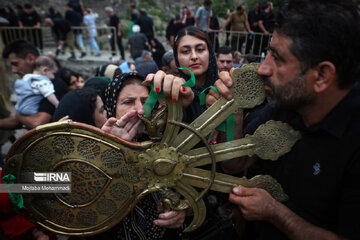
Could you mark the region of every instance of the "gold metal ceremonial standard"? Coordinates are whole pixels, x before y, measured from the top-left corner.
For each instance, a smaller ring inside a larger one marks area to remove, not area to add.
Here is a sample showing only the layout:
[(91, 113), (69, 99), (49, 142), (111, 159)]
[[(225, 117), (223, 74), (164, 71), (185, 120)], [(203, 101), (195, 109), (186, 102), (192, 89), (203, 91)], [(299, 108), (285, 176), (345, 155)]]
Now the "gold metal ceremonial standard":
[[(287, 197), (278, 183), (269, 176), (257, 176), (251, 179), (233, 177), (225, 174), (216, 173), (215, 163), (242, 156), (250, 156), (255, 154), (264, 159), (274, 160), (289, 151), (300, 137), (299, 133), (293, 130), (285, 123), (270, 121), (259, 127), (253, 135), (241, 139), (209, 146), (205, 138), (212, 130), (240, 108), (251, 108), (263, 102), (265, 96), (261, 79), (257, 74), (258, 64), (250, 64), (232, 72), (233, 86), (233, 99), (229, 101), (221, 98), (189, 125), (182, 123), (182, 110), (180, 102), (167, 101), (167, 124), (158, 124), (152, 121), (145, 124), (153, 129), (147, 130), (152, 136), (150, 141), (138, 143), (129, 142), (91, 126), (70, 121), (47, 124), (30, 131), (18, 140), (9, 151), (3, 175), (11, 174), (15, 176), (17, 184), (22, 182), (22, 172), (72, 172), (72, 193), (23, 194), (24, 206), (21, 213), (34, 222), (54, 232), (67, 235), (93, 235), (108, 229), (121, 221), (144, 195), (153, 192), (160, 191), (167, 209), (183, 209), (187, 207), (181, 199), (179, 194), (188, 200), (194, 212), (193, 221), (185, 231), (192, 231), (202, 224), (206, 215), (206, 209), (202, 197), (209, 189), (228, 193), (236, 185), (265, 188), (277, 200), (284, 201)], [(211, 170), (196, 168), (211, 164)], [(164, 129), (161, 134), (156, 128), (160, 125)], [(204, 147), (194, 148), (201, 141)], [(194, 187), (203, 188), (200, 194)]]

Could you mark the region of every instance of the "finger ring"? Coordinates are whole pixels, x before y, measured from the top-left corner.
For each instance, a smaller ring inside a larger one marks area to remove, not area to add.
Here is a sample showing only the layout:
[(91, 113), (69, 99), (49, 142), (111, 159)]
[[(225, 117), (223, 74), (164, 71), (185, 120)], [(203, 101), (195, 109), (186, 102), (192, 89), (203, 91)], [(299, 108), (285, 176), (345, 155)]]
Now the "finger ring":
[(122, 128), (120, 125), (120, 120), (117, 120), (114, 124), (114, 126), (121, 128)]

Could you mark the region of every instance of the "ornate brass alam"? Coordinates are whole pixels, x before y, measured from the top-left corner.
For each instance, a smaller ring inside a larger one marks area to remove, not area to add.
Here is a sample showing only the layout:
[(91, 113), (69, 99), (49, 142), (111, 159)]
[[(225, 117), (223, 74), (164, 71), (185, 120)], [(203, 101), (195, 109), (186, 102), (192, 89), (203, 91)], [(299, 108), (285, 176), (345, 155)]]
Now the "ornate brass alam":
[[(144, 195), (153, 192), (160, 191), (166, 209), (184, 209), (188, 207), (178, 194), (189, 201), (194, 213), (193, 221), (185, 231), (192, 231), (202, 224), (206, 215), (206, 208), (202, 198), (208, 189), (228, 193), (236, 185), (264, 188), (278, 200), (283, 202), (287, 197), (280, 186), (271, 176), (257, 176), (251, 179), (239, 178), (215, 172), (215, 163), (242, 156), (250, 156), (255, 154), (264, 159), (274, 160), (289, 151), (301, 135), (284, 123), (271, 121), (259, 127), (254, 134), (241, 139), (209, 146), (205, 138), (215, 127), (240, 108), (251, 108), (263, 102), (265, 96), (261, 80), (256, 72), (258, 65), (252, 64), (233, 71), (232, 76), (234, 83), (232, 89), (234, 97), (229, 102), (222, 97), (189, 125), (181, 123), (182, 115), (181, 102), (167, 101), (167, 125), (149, 120), (147, 124), (152, 141), (137, 143), (126, 141), (89, 125), (69, 121), (46, 124), (28, 132), (15, 143), (9, 151), (3, 175), (12, 174), (16, 177), (17, 183), (22, 183), (22, 172), (72, 172), (72, 192), (68, 194), (23, 194), (24, 208), (21, 213), (34, 222), (54, 232), (67, 235), (92, 235), (107, 230), (121, 221)], [(211, 170), (196, 168), (211, 164)], [(157, 127), (163, 125), (165, 129), (160, 134)], [(194, 148), (201, 141), (205, 147)], [(162, 119), (162, 111), (155, 118)], [(199, 193), (194, 187), (205, 189)]]

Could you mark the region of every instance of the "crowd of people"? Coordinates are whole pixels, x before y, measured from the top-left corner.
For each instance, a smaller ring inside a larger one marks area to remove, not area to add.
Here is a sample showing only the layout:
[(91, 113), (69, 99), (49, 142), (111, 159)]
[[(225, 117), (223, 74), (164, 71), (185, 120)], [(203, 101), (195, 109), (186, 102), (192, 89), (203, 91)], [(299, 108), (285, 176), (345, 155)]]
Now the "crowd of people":
[[(264, 189), (239, 186), (233, 188), (229, 195), (210, 191), (203, 197), (208, 211), (203, 225), (193, 232), (181, 233), (189, 224), (193, 213), (191, 207), (185, 210), (162, 212), (159, 207), (159, 193), (152, 193), (144, 197), (122, 221), (108, 230), (97, 235), (75, 239), (305, 239), (360, 239), (360, 231), (358, 217), (360, 213), (360, 159), (359, 88), (360, 60), (358, 56), (360, 35), (360, 2), (335, 0), (291, 0), (280, 7), (275, 19), (271, 16), (272, 3), (267, 3), (263, 11), (259, 2), (247, 15), (243, 4), (231, 13), (221, 29), (225, 29), (230, 24), (233, 31), (263, 32), (266, 36), (273, 33), (270, 45), (261, 45), (256, 34), (246, 41), (242, 34), (230, 34), (228, 46), (220, 46), (214, 51), (210, 25), (213, 14), (210, 0), (205, 0), (194, 16), (185, 6), (168, 33), (172, 49), (167, 51), (155, 37), (154, 26), (151, 19), (142, 8), (138, 11), (132, 3), (132, 35), (127, 42), (134, 62), (124, 61), (99, 66), (89, 79), (61, 66), (54, 56), (41, 56), (37, 47), (29, 41), (19, 40), (7, 44), (1, 56), (10, 63), (13, 74), (20, 76), (14, 85), (18, 100), (15, 113), (8, 113), (6, 117), (0, 119), (0, 129), (11, 130), (22, 128), (30, 129), (49, 122), (68, 120), (82, 122), (96, 127), (128, 141), (142, 141), (150, 138), (142, 126), (140, 115), (144, 115), (144, 105), (151, 91), (163, 92), (165, 97), (182, 103), (183, 111), (183, 122), (190, 123), (222, 96), (231, 101), (233, 95), (230, 89), (232, 84), (231, 71), (233, 67), (240, 68), (247, 64), (261, 60), (249, 52), (241, 59), (242, 44), (254, 41), (254, 51), (269, 49), (257, 72), (262, 77), (267, 98), (260, 106), (244, 111), (240, 108), (236, 113), (234, 139), (241, 138), (247, 134), (253, 134), (259, 125), (269, 120), (284, 121), (301, 133), (302, 137), (289, 152), (275, 161), (265, 161), (255, 156), (230, 160), (216, 166), (218, 172), (241, 176), (251, 177), (260, 174), (269, 174), (279, 182), (289, 199), (282, 203), (277, 201)], [(11, 239), (56, 239), (56, 235), (48, 232), (12, 211), (8, 194), (0, 194), (1, 237)], [(111, 33), (121, 39), (121, 25), (112, 8), (108, 6), (105, 10), (116, 30)], [(227, 140), (221, 136), (227, 133), (214, 133), (211, 144)], [(193, 77), (196, 81), (192, 87), (183, 85)], [(94, 19), (90, 16), (87, 20), (90, 32)], [(55, 25), (57, 13), (52, 11), (51, 22)], [(269, 24), (266, 19), (272, 19), (276, 24)], [(115, 39), (110, 35), (110, 40), (115, 47)], [(206, 93), (205, 104), (200, 98)], [(94, 43), (94, 51), (101, 54)], [(67, 42), (67, 33), (61, 38)], [(85, 15), (93, 15), (90, 9)], [(70, 37), (76, 39), (77, 32)]]

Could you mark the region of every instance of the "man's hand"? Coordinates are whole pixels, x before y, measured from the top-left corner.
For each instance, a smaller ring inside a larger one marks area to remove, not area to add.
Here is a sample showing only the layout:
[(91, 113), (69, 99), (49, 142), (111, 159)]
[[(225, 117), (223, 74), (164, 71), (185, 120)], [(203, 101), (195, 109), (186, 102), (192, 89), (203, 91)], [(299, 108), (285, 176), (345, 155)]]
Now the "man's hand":
[(229, 88), (232, 84), (232, 80), (230, 76), (229, 72), (223, 71), (219, 73), (219, 79), (215, 82), (214, 86), (216, 87), (220, 94), (211, 89), (206, 97), (206, 106), (209, 107), (214, 103), (221, 97), (219, 96), (224, 96), (227, 100), (231, 100), (232, 98), (232, 93)]
[(230, 202), (234, 203), (239, 206), (246, 220), (270, 220), (273, 216), (277, 203), (278, 203), (266, 190), (258, 188), (247, 188), (240, 186), (234, 188), (229, 198)]

